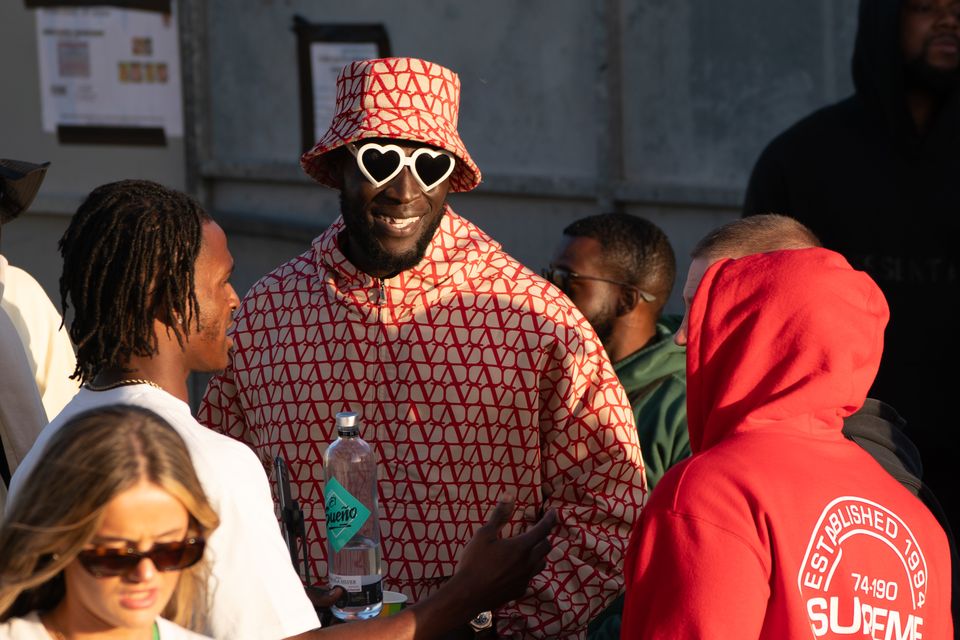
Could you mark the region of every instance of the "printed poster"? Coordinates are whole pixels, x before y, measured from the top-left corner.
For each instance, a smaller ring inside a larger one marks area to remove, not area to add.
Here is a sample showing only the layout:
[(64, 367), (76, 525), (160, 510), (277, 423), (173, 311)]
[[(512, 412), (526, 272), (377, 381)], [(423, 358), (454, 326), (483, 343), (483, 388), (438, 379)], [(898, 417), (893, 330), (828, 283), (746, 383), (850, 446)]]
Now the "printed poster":
[(167, 136), (183, 137), (183, 120), (180, 67), (176, 7), (173, 2), (173, 14), (107, 7), (36, 9), (44, 131), (54, 133), (59, 126), (153, 127), (162, 128)]
[(380, 57), (378, 44), (374, 42), (357, 43), (335, 42), (311, 42), (310, 47), (310, 56), (313, 91), (314, 123), (313, 140), (320, 140), (329, 127), (333, 119), (336, 99), (336, 80), (339, 73), (345, 66), (353, 61)]

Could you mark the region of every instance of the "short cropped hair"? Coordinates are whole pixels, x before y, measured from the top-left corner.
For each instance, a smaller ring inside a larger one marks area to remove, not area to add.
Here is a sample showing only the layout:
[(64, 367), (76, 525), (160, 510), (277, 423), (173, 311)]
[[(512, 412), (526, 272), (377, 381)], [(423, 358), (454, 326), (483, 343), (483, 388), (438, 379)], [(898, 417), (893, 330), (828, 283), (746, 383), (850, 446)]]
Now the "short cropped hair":
[(737, 258), (760, 253), (781, 250), (820, 247), (821, 243), (814, 233), (800, 222), (787, 216), (776, 214), (765, 214), (743, 218), (724, 225), (710, 232), (696, 245), (691, 254), (692, 258), (701, 258), (716, 259), (724, 257)]
[(563, 231), (565, 236), (592, 238), (600, 242), (604, 250), (604, 261), (614, 278), (635, 286), (656, 296), (659, 310), (664, 305), (672, 290), (676, 275), (676, 264), (674, 251), (665, 233), (653, 223), (643, 218), (623, 213), (605, 213), (591, 216), (578, 220), (567, 226)]

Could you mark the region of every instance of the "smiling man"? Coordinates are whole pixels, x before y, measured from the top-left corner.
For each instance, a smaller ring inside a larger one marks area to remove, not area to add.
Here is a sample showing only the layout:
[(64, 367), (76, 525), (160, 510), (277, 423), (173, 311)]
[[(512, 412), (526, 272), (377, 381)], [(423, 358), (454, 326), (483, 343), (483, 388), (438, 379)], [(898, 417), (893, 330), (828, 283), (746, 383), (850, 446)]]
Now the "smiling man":
[[(556, 507), (559, 522), (546, 570), (535, 579), (525, 597), (495, 612), (497, 633), (519, 637), (577, 637), (620, 589), (622, 560), (630, 525), (637, 517), (646, 492), (638, 440), (627, 398), (593, 329), (562, 293), (503, 252), (500, 245), (445, 204), (448, 191), (466, 192), (480, 184), (480, 174), (457, 132), (459, 80), (451, 70), (422, 60), (399, 58), (361, 61), (347, 66), (339, 76), (335, 117), (327, 134), (301, 159), (305, 171), (320, 183), (341, 191), (341, 217), (302, 254), (257, 282), (242, 302), (234, 332), (236, 344), (228, 370), (210, 382), (200, 417), (214, 428), (250, 443), (267, 463), (278, 452), (289, 460), (295, 495), (304, 509), (314, 575), (326, 576), (322, 452), (335, 437), (334, 414), (348, 409), (361, 415), (361, 435), (375, 446), (381, 465), (380, 516), (386, 585), (418, 600), (437, 589), (453, 572), (456, 557), (502, 490), (515, 494), (518, 508), (507, 532), (519, 532), (547, 508)], [(474, 628), (479, 635), (491, 631), (480, 617)]]

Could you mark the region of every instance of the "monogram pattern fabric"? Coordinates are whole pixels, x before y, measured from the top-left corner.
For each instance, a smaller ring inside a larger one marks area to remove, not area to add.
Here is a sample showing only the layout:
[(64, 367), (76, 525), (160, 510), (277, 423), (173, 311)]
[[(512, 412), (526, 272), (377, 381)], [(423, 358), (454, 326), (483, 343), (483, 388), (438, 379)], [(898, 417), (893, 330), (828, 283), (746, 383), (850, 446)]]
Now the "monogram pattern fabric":
[(250, 443), (267, 465), (278, 452), (289, 461), (293, 496), (304, 507), (313, 576), (326, 576), (322, 455), (335, 436), (334, 415), (347, 409), (361, 414), (361, 435), (376, 448), (380, 462), (379, 503), (386, 585), (418, 600), (436, 589), (455, 569), (457, 554), (485, 520), (500, 494), (508, 490), (517, 496), (517, 510), (503, 535), (519, 534), (550, 506), (558, 509), (559, 520), (546, 570), (535, 578), (525, 597), (498, 612), (502, 634), (520, 637), (582, 637), (585, 626), (622, 588), (622, 561), (631, 525), (637, 518), (646, 494), (642, 460), (630, 406), (594, 331), (564, 295), (503, 252), (496, 242), (448, 208), (423, 261), (415, 267), (381, 282), (356, 269), (338, 248), (341, 220), (314, 241), (313, 248), (264, 277), (245, 297), (234, 330), (235, 347), (230, 368), (209, 385), (199, 418), (217, 430)]
[(336, 114), (330, 128), (317, 144), (301, 157), (301, 165), (308, 174), (320, 183), (340, 189), (339, 174), (331, 169), (327, 153), (348, 143), (367, 138), (385, 138), (423, 142), (446, 150), (457, 156), (458, 161), (450, 180), (450, 190), (455, 192), (470, 191), (479, 184), (481, 177), (479, 169), (471, 158), (457, 132), (460, 85), (459, 77), (449, 69), (427, 61), (411, 58), (385, 58), (349, 63), (337, 77)]

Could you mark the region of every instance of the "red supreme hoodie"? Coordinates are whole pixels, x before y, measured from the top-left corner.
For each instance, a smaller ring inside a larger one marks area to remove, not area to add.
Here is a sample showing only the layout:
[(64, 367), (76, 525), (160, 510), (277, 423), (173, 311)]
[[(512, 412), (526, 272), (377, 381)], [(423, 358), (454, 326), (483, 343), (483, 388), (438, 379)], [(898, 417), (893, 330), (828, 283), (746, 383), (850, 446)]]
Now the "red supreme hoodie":
[(788, 639), (801, 638), (952, 639), (950, 607), (950, 559), (945, 535), (927, 509), (858, 446), (842, 437), (842, 420), (861, 406), (878, 368), (889, 311), (880, 290), (865, 273), (854, 271), (840, 255), (823, 249), (801, 249), (720, 260), (708, 269), (691, 304), (687, 349), (688, 421), (693, 456), (670, 470), (656, 487), (632, 535), (626, 563), (626, 598), (621, 638)]

